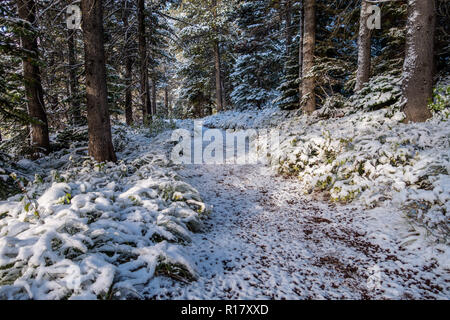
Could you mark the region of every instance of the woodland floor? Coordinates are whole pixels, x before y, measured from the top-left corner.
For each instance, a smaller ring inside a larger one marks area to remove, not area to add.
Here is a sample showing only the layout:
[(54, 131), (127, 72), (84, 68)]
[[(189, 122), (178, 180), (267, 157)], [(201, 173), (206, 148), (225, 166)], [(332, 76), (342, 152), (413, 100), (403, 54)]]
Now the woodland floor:
[(255, 165), (187, 165), (179, 169), (179, 175), (199, 191), (205, 202), (213, 206), (212, 214), (206, 222), (204, 232), (193, 235), (193, 242), (186, 248), (197, 267), (199, 280), (184, 284), (162, 277), (155, 277), (145, 290), (147, 298), (160, 299), (375, 299), (448, 298), (449, 275), (436, 267), (435, 261), (421, 257), (403, 246), (402, 242), (407, 229), (391, 228), (379, 222), (383, 215), (377, 217), (356, 206), (351, 207), (331, 204), (302, 195), (297, 181), (273, 174), (268, 168)]

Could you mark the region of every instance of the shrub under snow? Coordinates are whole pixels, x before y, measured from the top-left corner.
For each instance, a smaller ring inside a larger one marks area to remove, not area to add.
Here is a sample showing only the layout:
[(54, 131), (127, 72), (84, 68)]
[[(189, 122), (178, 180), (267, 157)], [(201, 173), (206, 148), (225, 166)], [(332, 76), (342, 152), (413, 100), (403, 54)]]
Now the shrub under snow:
[(304, 192), (309, 193), (313, 191), (328, 191), (332, 201), (348, 202), (358, 200), (371, 207), (394, 204), (409, 217), (445, 235), (449, 233), (450, 185), (449, 173), (450, 169), (449, 151), (450, 147), (450, 124), (439, 117), (422, 124), (402, 124), (404, 113), (388, 109), (384, 109), (372, 112), (358, 112), (345, 117), (322, 120), (306, 125), (306, 120), (300, 117), (297, 126), (284, 133), (279, 152), (273, 159), (273, 164), (280, 173), (297, 176), (304, 184)]
[(196, 277), (196, 273), (182, 245), (189, 242), (191, 233), (199, 231), (202, 226), (202, 217), (208, 213), (197, 191), (187, 184), (178, 180), (161, 150), (148, 151), (148, 141), (140, 131), (115, 127), (116, 148), (121, 149), (119, 164), (99, 164), (87, 159), (85, 145), (80, 142), (35, 162), (24, 160), (19, 163), (26, 175), (36, 173), (35, 181), (27, 186), (27, 195), (20, 194), (0, 202), (0, 299), (11, 298), (33, 299), (94, 298), (142, 298), (140, 291), (155, 275), (164, 275), (183, 281), (190, 281)]

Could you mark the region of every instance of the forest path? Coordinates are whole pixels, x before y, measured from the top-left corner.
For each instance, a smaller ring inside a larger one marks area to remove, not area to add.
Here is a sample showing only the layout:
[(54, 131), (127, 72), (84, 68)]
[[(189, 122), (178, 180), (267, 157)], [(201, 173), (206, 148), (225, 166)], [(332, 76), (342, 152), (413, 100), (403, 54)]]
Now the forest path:
[(197, 268), (198, 280), (186, 284), (164, 277), (156, 277), (145, 288), (147, 298), (157, 299), (372, 299), (387, 298), (402, 299), (447, 298), (449, 289), (445, 284), (445, 270), (436, 268), (436, 263), (417, 251), (405, 249), (402, 244), (408, 235), (408, 225), (401, 216), (385, 210), (377, 211), (373, 214), (358, 206), (344, 206), (307, 198), (302, 193), (302, 187), (298, 180), (284, 178), (273, 173), (269, 168), (262, 165), (235, 165), (181, 165), (178, 170), (180, 177), (198, 190), (205, 202), (214, 207), (210, 216), (206, 221), (203, 232), (194, 234), (192, 241), (186, 248)]
[(199, 190), (205, 202), (213, 206), (213, 211), (206, 223), (205, 232), (194, 235), (192, 245), (187, 248), (198, 267), (199, 280), (185, 286), (175, 285), (168, 279), (159, 279), (151, 283), (151, 290), (156, 298), (217, 299), (265, 299), (348, 298), (363, 298), (371, 296), (367, 289), (368, 269), (375, 265), (380, 248), (366, 241), (353, 211), (342, 210), (305, 200), (300, 194), (300, 187), (295, 180), (288, 180), (272, 175), (267, 168), (254, 165), (190, 165), (184, 167), (178, 174)]

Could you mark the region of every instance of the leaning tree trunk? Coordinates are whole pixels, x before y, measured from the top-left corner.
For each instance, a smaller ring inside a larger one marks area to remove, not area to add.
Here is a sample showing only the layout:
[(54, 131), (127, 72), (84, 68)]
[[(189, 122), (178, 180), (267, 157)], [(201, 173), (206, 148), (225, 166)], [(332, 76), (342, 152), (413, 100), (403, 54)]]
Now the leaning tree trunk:
[(145, 32), (145, 4), (144, 0), (138, 0), (138, 38), (139, 46), (140, 68), (140, 92), (142, 107), (143, 119), (144, 123), (148, 123), (148, 120), (151, 119), (151, 103), (149, 85), (148, 69), (147, 62), (148, 62), (147, 55), (147, 42)]
[(404, 110), (407, 122), (421, 122), (426, 120), (432, 116), (428, 106), (428, 101), (432, 96), (433, 76), (434, 38), (435, 16), (435, 2), (431, 0), (408, 0), (408, 14), (406, 44), (406, 52), (403, 70), (403, 79), (402, 88), (405, 105)]
[(304, 111), (309, 114), (315, 111), (316, 107), (315, 90), (315, 78), (313, 74), (315, 43), (315, 30), (316, 26), (315, 15), (315, 0), (304, 0), (304, 28), (303, 51), (303, 69), (302, 73), (303, 77), (302, 82), (302, 94), (305, 96), (304, 101)]
[(87, 100), (87, 111), (89, 142), (89, 155), (99, 162), (110, 161), (116, 161), (116, 157), (114, 151), (112, 142), (110, 120), (109, 112), (107, 102), (107, 91), (106, 76), (105, 57), (103, 37), (103, 13), (102, 0), (82, 0), (81, 2), (83, 35), (84, 39), (85, 63), (85, 69)]
[(361, 90), (364, 85), (369, 81), (371, 64), (371, 31), (368, 26), (367, 22), (370, 15), (367, 11), (370, 4), (365, 0), (363, 0), (361, 6), (360, 20), (359, 25), (358, 48), (358, 60), (356, 82), (355, 90), (357, 91)]
[[(24, 85), (28, 101), (28, 114), (33, 120), (30, 131), (31, 137), (31, 143), (33, 151), (35, 157), (41, 152), (48, 153), (50, 148), (47, 117), (45, 111), (45, 107), (41, 82), (40, 70), (38, 64), (38, 51), (37, 38), (34, 32), (27, 31), (21, 34), (21, 43), (26, 55), (22, 58), (23, 68), (23, 73)], [(21, 19), (28, 21), (31, 25), (35, 24), (36, 16), (35, 18), (36, 6), (34, 0), (17, 0), (18, 14)]]
[(78, 96), (78, 86), (76, 72), (75, 44), (74, 38), (75, 34), (75, 29), (69, 29), (68, 34), (67, 42), (68, 46), (69, 78), (69, 91), (71, 102), (71, 111), (70, 109), (71, 120), (73, 124), (78, 125), (82, 122), (80, 103)]
[[(126, 85), (125, 92), (125, 118), (127, 126), (133, 124), (132, 98), (132, 87), (131, 89), (132, 81), (132, 70), (133, 60), (130, 48), (130, 40), (131, 36), (129, 28), (129, 24), (128, 20), (130, 9), (125, 6), (122, 20), (124, 25), (125, 33), (125, 87)], [(126, 6), (129, 3), (125, 3)]]

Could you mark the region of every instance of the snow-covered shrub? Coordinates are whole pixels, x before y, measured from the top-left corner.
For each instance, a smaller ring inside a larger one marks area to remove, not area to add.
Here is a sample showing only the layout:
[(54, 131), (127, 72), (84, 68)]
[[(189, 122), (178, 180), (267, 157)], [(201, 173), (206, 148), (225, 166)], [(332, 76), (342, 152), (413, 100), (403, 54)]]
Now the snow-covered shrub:
[(346, 203), (357, 200), (370, 207), (395, 205), (407, 216), (440, 234), (449, 235), (449, 220), (448, 216), (450, 199), (449, 174), (450, 168), (449, 150), (450, 146), (450, 127), (439, 114), (426, 123), (414, 124), (403, 124), (404, 114), (392, 107), (370, 112), (360, 111), (344, 117), (324, 120), (314, 120), (302, 116), (288, 125), (289, 131), (283, 131), (279, 153), (273, 155), (272, 163), (281, 174), (293, 175), (299, 178), (304, 184), (303, 192), (326, 191), (332, 201), (337, 201)]
[(448, 77), (441, 80), (433, 90), (433, 98), (430, 102), (429, 107), (433, 112), (438, 113), (442, 113), (447, 120), (450, 114), (449, 108), (450, 110), (450, 78)]
[(399, 107), (399, 104), (401, 96), (401, 78), (397, 76), (388, 74), (386, 75), (382, 75), (371, 78), (369, 82), (359, 91), (354, 94), (348, 101), (348, 106), (352, 108), (352, 110), (358, 110), (360, 109), (368, 111), (376, 110), (390, 106), (394, 106)]
[(324, 118), (328, 118), (332, 117), (343, 116), (344, 115), (344, 111), (340, 109), (342, 109), (346, 106), (346, 102), (345, 97), (340, 94), (334, 94), (334, 95), (327, 97), (323, 105), (317, 112), (318, 116)]
[[(119, 163), (95, 163), (86, 156), (86, 146), (72, 149), (61, 150), (39, 160), (21, 163), (25, 174), (37, 176), (26, 187), (26, 194), (18, 194), (5, 201), (0, 201), (0, 299), (13, 298), (18, 299), (74, 299), (143, 298), (141, 291), (152, 278), (158, 275), (168, 276), (181, 281), (190, 281), (198, 276), (183, 246), (190, 241), (192, 233), (202, 230), (202, 220), (208, 212), (197, 191), (189, 185), (180, 181), (172, 170), (163, 150), (147, 150), (148, 139), (144, 137), (145, 129), (130, 129), (113, 127), (113, 133), (121, 132), (127, 144), (123, 151), (118, 153)], [(34, 214), (29, 201), (36, 207), (38, 215)]]

